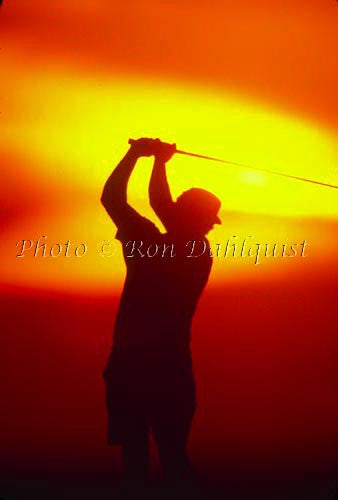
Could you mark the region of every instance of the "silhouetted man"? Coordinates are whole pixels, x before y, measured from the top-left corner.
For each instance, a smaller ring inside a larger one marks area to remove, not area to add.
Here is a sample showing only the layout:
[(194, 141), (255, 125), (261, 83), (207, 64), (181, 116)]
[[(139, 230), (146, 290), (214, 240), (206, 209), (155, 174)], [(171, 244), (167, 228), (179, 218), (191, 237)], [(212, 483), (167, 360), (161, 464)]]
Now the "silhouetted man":
[[(189, 344), (192, 318), (199, 298), (207, 282), (212, 264), (208, 243), (205, 236), (215, 223), (220, 223), (217, 213), (221, 204), (215, 196), (204, 190), (194, 188), (185, 192), (173, 203), (167, 181), (165, 165), (175, 151), (175, 146), (152, 139), (139, 139), (134, 143), (106, 182), (101, 199), (102, 203), (118, 229), (116, 237), (122, 244), (127, 273), (114, 330), (114, 344), (104, 372), (108, 413), (108, 443), (122, 445), (126, 478), (134, 487), (143, 484), (147, 475), (149, 433), (151, 429), (157, 445), (165, 479), (170, 484), (177, 484), (188, 478), (190, 473), (186, 450), (187, 440), (195, 407), (195, 389)], [(132, 208), (127, 201), (127, 184), (138, 158), (153, 155), (155, 159), (149, 187), (150, 204), (166, 229), (166, 233), (162, 234), (155, 225)], [(204, 242), (207, 249), (200, 257), (191, 256), (191, 241)], [(160, 250), (155, 255), (156, 244)]]

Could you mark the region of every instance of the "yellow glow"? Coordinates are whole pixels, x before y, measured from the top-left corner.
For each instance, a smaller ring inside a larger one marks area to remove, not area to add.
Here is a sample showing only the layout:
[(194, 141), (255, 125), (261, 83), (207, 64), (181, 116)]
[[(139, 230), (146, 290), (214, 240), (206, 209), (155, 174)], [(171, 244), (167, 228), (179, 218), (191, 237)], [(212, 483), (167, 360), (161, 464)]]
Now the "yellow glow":
[(251, 170), (247, 170), (243, 169), (243, 171), (240, 176), (240, 180), (249, 184), (251, 184), (259, 186), (264, 184), (267, 180), (267, 174), (264, 174), (260, 172), (256, 172)]
[[(8, 248), (3, 256), (4, 269), (3, 282), (70, 288), (80, 285), (93, 289), (120, 285), (124, 272), (120, 248), (112, 259), (102, 258), (96, 251), (97, 244), (104, 239), (114, 239), (116, 230), (99, 203), (100, 193), (107, 177), (127, 149), (128, 138), (144, 136), (157, 137), (176, 144), (182, 149), (337, 184), (334, 174), (337, 158), (334, 131), (320, 129), (313, 124), (264, 107), (231, 94), (217, 95), (201, 89), (165, 85), (159, 82), (99, 79), (91, 80), (79, 76), (28, 69), (19, 75), (16, 66), (7, 61), (11, 74), (5, 89), (4, 110), (7, 119), (2, 130), (0, 145), (1, 150), (15, 157), (30, 180), (51, 194), (51, 201), (40, 198), (45, 214), (38, 217), (24, 214), (16, 226), (8, 227), (4, 234)], [(260, 265), (255, 266), (252, 259), (215, 259), (213, 274), (216, 280), (266, 277), (304, 269), (304, 265), (323, 264), (323, 260), (334, 260), (334, 230), (328, 221), (337, 215), (337, 194), (335, 190), (197, 159), (176, 155), (168, 165), (168, 176), (174, 198), (191, 186), (202, 187), (215, 193), (222, 201), (222, 225), (209, 234), (211, 243), (224, 242), (235, 234), (239, 241), (251, 234), (255, 242), (265, 243), (310, 241), (313, 260), (290, 259), (284, 262), (265, 259)], [(70, 241), (88, 244), (88, 254), (82, 259), (71, 258), (17, 259), (15, 243), (24, 238), (35, 240), (44, 234), (48, 235), (48, 243)], [(152, 163), (152, 159), (141, 159), (131, 179), (129, 193), (130, 201), (138, 210), (158, 223), (148, 204), (147, 189)], [(312, 217), (328, 220), (318, 229), (306, 219)]]
[[(291, 116), (287, 116), (246, 101), (238, 96), (226, 94), (221, 96), (192, 89), (168, 87), (158, 83), (102, 80), (100, 85), (95, 81), (55, 74), (25, 75), (25, 87), (7, 88), (7, 102), (15, 101), (16, 106), (3, 130), (1, 138), (3, 149), (10, 148), (34, 160), (37, 171), (47, 171), (51, 181), (58, 183), (61, 175), (63, 181), (99, 190), (109, 172), (126, 150), (129, 137), (151, 136), (174, 142), (182, 149), (276, 170), (286, 173), (336, 183), (334, 174), (338, 156), (334, 134)], [(214, 192), (223, 200), (225, 209), (284, 215), (317, 215), (332, 216), (337, 213), (336, 191), (269, 175), (264, 183), (252, 181), (261, 177), (235, 166), (229, 166), (177, 155), (169, 164), (168, 172), (174, 195), (193, 185), (202, 186)], [(135, 171), (131, 185), (131, 195), (144, 200), (151, 163), (147, 161)]]

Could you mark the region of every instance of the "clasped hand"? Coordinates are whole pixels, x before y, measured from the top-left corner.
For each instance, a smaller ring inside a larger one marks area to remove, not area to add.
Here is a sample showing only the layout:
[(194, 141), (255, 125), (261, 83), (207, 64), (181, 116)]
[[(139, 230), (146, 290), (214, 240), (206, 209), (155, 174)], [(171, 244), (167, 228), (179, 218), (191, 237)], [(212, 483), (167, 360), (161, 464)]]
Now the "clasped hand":
[(172, 157), (176, 150), (176, 144), (171, 144), (163, 142), (159, 139), (141, 138), (140, 139), (133, 141), (131, 145), (131, 150), (135, 152), (140, 157), (145, 156), (143, 157), (155, 156), (155, 158), (160, 160), (166, 162)]

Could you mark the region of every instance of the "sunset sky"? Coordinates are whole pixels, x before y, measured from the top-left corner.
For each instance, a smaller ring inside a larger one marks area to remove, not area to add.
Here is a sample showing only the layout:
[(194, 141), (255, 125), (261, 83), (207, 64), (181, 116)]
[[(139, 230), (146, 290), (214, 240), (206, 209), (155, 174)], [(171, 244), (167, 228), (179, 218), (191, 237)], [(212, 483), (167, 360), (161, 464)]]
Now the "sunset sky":
[[(310, 1), (242, 2), (215, 2), (209, 7), (190, 2), (156, 2), (146, 1), (127, 3), (76, 1), (20, 1), (4, 2), (1, 13), (2, 100), (1, 105), (2, 131), (0, 145), (4, 167), (1, 193), (4, 204), (5, 271), (1, 277), (5, 283), (49, 287), (98, 289), (110, 287), (112, 273), (120, 281), (124, 273), (119, 250), (113, 259), (101, 259), (96, 247), (103, 239), (114, 239), (115, 231), (98, 201), (105, 179), (127, 149), (128, 137), (150, 136), (177, 143), (179, 148), (330, 183), (337, 184), (337, 48), (337, 5), (333, 2)], [(334, 258), (334, 220), (337, 214), (337, 194), (335, 190), (242, 169), (189, 158), (176, 156), (167, 167), (174, 197), (191, 186), (208, 188), (221, 198), (223, 225), (209, 235), (212, 242), (224, 242), (234, 234), (240, 239), (249, 235), (264, 243), (310, 241), (313, 257)], [(15, 244), (24, 238), (36, 242), (44, 234), (50, 247), (57, 243), (86, 243), (89, 250), (81, 261), (48, 258), (43, 262), (32, 261), (28, 251), (25, 259), (18, 261)], [(155, 220), (146, 200), (151, 160), (144, 160), (137, 168), (130, 184), (129, 198), (140, 211)], [(223, 279), (224, 274), (249, 278), (253, 271), (251, 262), (217, 262), (214, 268), (215, 278)], [(261, 277), (272, 266), (262, 265), (259, 272)], [(275, 262), (275, 270), (281, 269), (281, 263)], [(284, 268), (292, 263), (283, 260)]]
[[(258, 0), (197, 2), (190, 0), (143, 0), (124, 2), (105, 0), (4, 0), (0, 10), (1, 98), (0, 102), (2, 175), (0, 191), (3, 206), (0, 287), (7, 332), (6, 369), (11, 381), (5, 400), (7, 411), (1, 422), (7, 431), (7, 447), (11, 449), (13, 435), (23, 463), (31, 442), (44, 451), (43, 439), (62, 454), (71, 440), (76, 450), (84, 434), (91, 432), (92, 460), (106, 460), (102, 427), (104, 409), (99, 374), (110, 346), (112, 325), (125, 271), (120, 247), (114, 239), (116, 230), (99, 202), (105, 180), (127, 150), (129, 138), (158, 137), (186, 150), (338, 185), (338, 91), (338, 3), (334, 0)], [(264, 258), (256, 265), (253, 258), (215, 258), (212, 273), (195, 320), (194, 349), (202, 410), (207, 400), (211, 411), (199, 414), (191, 446), (205, 460), (230, 450), (238, 460), (261, 458), (272, 464), (272, 456), (286, 464), (291, 454), (295, 463), (313, 459), (312, 465), (336, 460), (338, 405), (337, 342), (335, 329), (337, 286), (337, 190), (239, 168), (176, 155), (168, 164), (168, 177), (174, 198), (193, 185), (213, 191), (222, 201), (221, 217), (223, 224), (209, 234), (212, 245), (251, 237), (252, 245), (308, 243), (307, 257)], [(131, 204), (162, 227), (148, 205), (147, 188), (153, 160), (141, 159), (133, 174), (128, 195)], [(88, 248), (84, 257), (50, 257), (50, 248), (59, 242), (63, 250), (68, 239), (75, 246), (84, 243)], [(110, 239), (115, 254), (103, 258), (97, 246)], [(38, 239), (47, 243), (47, 256), (32, 256)], [(21, 240), (32, 240), (32, 248), (19, 258)], [(79, 407), (87, 414), (82, 427), (76, 425)], [(50, 426), (61, 422), (58, 433), (51, 435)], [(72, 395), (78, 385), (82, 388), (76, 402)], [(28, 427), (26, 410), (34, 416)], [(218, 406), (223, 395), (229, 406)]]

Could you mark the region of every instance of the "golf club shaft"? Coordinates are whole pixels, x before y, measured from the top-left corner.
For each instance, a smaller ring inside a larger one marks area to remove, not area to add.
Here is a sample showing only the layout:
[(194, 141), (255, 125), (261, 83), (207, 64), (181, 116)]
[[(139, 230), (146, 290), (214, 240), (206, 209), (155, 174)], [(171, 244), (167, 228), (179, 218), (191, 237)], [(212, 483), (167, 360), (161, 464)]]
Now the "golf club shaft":
[[(287, 174), (268, 169), (258, 167), (254, 167), (246, 164), (230, 161), (208, 156), (184, 151), (182, 150), (176, 150), (175, 153), (192, 157), (198, 158), (230, 165), (238, 166), (244, 168), (256, 171), (276, 175), (301, 181), (319, 185), (326, 187), (337, 189), (338, 187), (337, 185), (330, 184), (314, 180), (292, 175)], [(130, 139), (128, 144), (132, 144), (136, 140)]]

